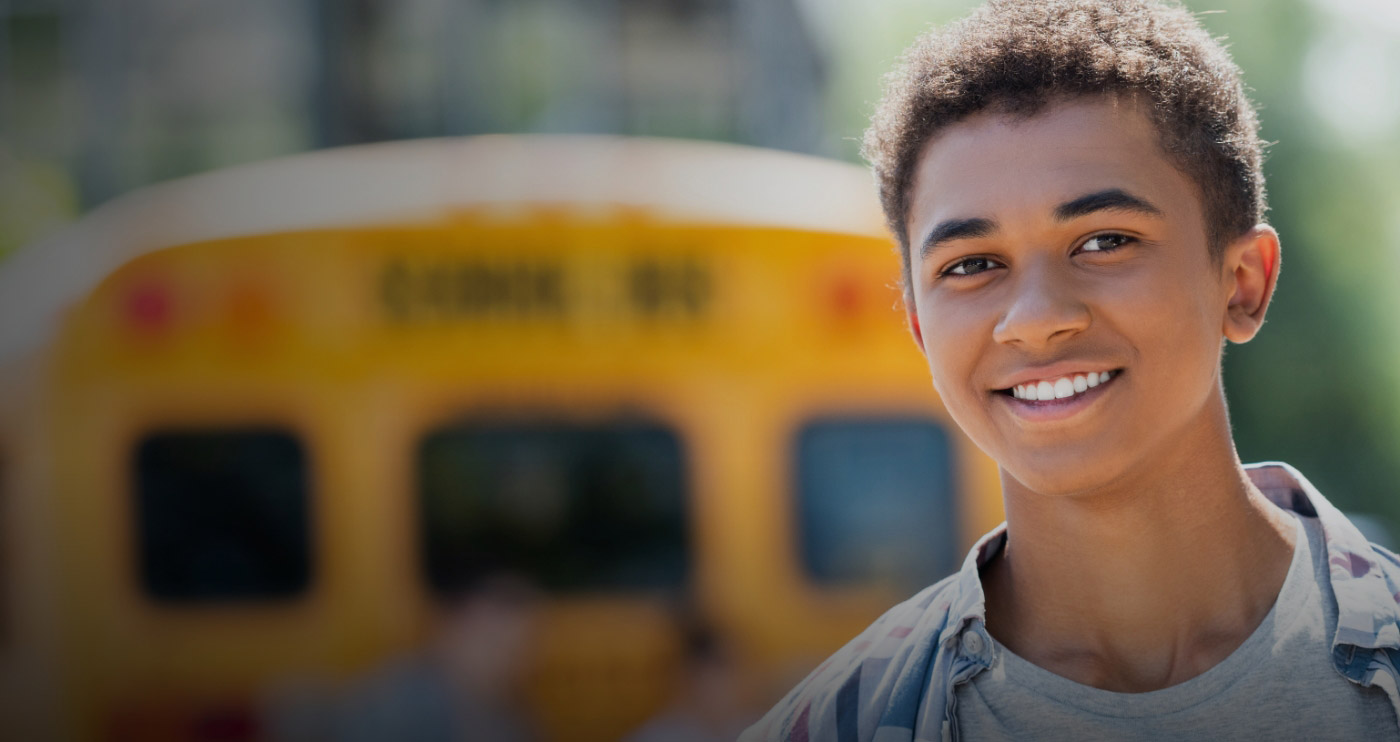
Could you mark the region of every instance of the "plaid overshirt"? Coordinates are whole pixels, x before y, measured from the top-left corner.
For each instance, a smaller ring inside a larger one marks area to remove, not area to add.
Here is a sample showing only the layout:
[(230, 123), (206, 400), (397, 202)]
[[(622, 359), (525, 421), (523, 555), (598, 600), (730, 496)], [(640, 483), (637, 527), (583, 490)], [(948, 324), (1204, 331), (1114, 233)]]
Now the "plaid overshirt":
[[(743, 742), (932, 742), (958, 739), (955, 689), (991, 665), (991, 642), (985, 628), (985, 602), (977, 568), (999, 550), (1006, 532), (1004, 523), (979, 540), (957, 572), (890, 610), (811, 673), (739, 739)], [(1295, 469), (1284, 463), (1263, 463), (1245, 467), (1250, 479), (1276, 505), (1302, 515), (1318, 517), (1325, 537), (1332, 589), (1338, 603), (1338, 626), (1332, 641), (1332, 658), (1338, 673), (1358, 685), (1382, 687), (1400, 717), (1400, 692), (1396, 689), (1400, 658), (1400, 557), (1371, 543)]]

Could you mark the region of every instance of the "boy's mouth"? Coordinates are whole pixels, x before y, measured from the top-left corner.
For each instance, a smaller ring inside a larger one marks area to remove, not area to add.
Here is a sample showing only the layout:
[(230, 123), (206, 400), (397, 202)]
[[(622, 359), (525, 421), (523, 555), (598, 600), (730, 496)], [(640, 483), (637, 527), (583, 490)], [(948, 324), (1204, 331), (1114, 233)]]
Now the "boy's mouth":
[(1121, 373), (1122, 369), (1113, 369), (1107, 371), (1074, 373), (1056, 377), (1029, 381), (996, 392), (1026, 402), (1050, 402), (1069, 399), (1085, 393), (1109, 382)]

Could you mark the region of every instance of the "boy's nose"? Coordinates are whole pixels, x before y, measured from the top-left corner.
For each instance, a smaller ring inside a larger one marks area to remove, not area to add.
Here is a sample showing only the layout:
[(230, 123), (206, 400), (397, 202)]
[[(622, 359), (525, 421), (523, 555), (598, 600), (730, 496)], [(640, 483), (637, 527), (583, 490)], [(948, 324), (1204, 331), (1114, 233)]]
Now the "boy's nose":
[(1062, 271), (1047, 267), (1027, 267), (1022, 270), (1003, 314), (994, 328), (993, 338), (996, 342), (1034, 347), (1044, 346), (1072, 337), (1088, 327), (1091, 320), (1090, 309), (1075, 289), (1072, 279)]

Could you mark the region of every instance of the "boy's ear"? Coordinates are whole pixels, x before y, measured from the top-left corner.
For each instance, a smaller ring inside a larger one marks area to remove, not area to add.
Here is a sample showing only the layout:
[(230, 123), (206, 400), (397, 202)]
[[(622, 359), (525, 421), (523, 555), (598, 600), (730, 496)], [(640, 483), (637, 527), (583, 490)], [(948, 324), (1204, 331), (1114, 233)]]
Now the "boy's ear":
[(906, 299), (905, 303), (908, 323), (909, 328), (915, 342), (921, 353), (924, 353), (924, 344), (922, 336), (922, 331), (917, 312), (912, 299)]
[(1231, 291), (1226, 309), (1223, 331), (1226, 338), (1235, 343), (1244, 343), (1253, 338), (1263, 324), (1266, 311), (1276, 285), (1279, 271), (1280, 243), (1276, 231), (1268, 225), (1261, 223), (1227, 245), (1223, 257), (1226, 285)]

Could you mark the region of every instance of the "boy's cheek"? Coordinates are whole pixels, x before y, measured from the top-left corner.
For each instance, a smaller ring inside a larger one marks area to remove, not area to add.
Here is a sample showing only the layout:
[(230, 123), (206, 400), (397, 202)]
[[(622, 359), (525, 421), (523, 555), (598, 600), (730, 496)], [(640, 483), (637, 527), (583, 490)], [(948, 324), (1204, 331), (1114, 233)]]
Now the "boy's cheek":
[(977, 447), (989, 454), (994, 454), (997, 447), (992, 422), (989, 416), (988, 404), (992, 401), (972, 385), (966, 369), (959, 366), (946, 365), (947, 359), (931, 358), (929, 365), (933, 387), (945, 409), (954, 423)]

